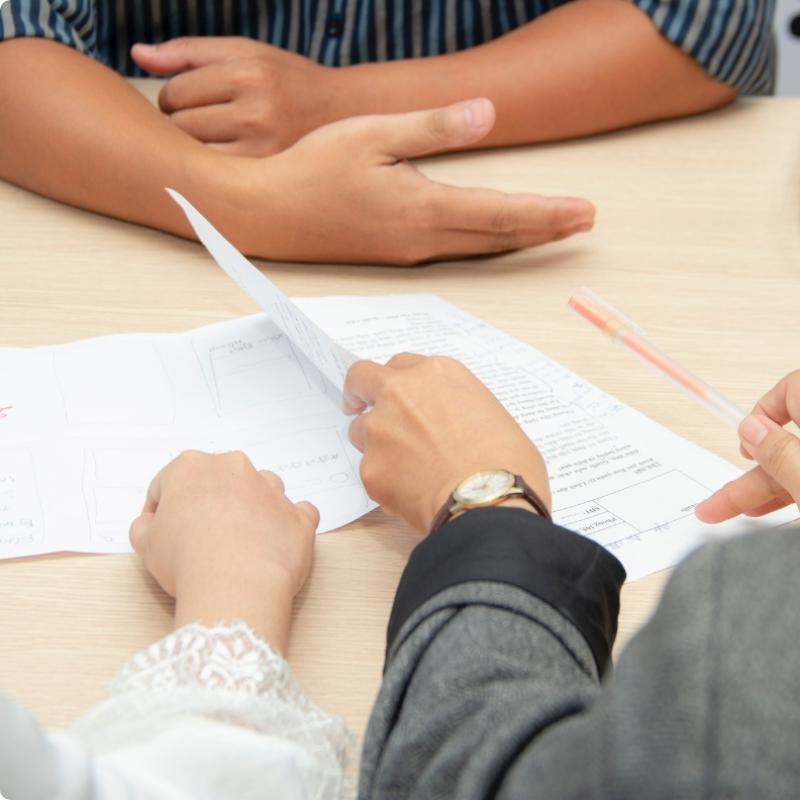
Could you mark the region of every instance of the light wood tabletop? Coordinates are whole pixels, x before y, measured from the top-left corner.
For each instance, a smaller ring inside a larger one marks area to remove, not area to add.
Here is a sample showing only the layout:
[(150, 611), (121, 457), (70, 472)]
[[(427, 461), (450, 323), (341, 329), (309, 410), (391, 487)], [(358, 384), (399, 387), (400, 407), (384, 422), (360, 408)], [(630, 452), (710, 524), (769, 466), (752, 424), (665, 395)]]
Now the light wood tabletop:
[[(588, 285), (644, 326), (658, 345), (744, 407), (800, 362), (796, 333), (800, 256), (800, 98), (746, 101), (716, 114), (563, 144), (445, 157), (422, 164), (431, 177), (459, 184), (590, 197), (599, 209), (595, 231), (557, 244), (495, 258), (439, 264), (413, 269), (262, 263), (271, 278), (289, 295), (435, 293), (535, 347), (680, 434), (740, 464), (734, 433), (619, 349), (612, 347), (567, 309), (566, 300), (576, 288)], [(178, 331), (255, 312), (254, 304), (218, 269), (199, 245), (58, 204), (0, 183), (0, 346), (37, 346), (120, 332)], [(126, 658), (170, 630), (171, 604), (132, 556), (57, 556), (0, 562), (0, 686), (50, 725), (66, 725), (102, 696), (106, 684)], [(298, 601), (289, 658), (303, 686), (322, 707), (341, 715), (361, 735), (380, 679), (385, 627), (396, 582), (416, 537), (406, 526), (377, 510), (345, 529), (319, 536), (313, 574)], [(662, 573), (625, 586), (618, 650), (653, 610), (666, 576)]]

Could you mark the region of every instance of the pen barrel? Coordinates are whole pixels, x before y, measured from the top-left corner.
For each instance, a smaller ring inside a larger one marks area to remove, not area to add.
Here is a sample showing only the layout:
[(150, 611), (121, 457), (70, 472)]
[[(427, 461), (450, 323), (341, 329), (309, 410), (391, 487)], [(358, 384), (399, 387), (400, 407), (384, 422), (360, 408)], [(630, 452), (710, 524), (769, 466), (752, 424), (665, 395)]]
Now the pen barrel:
[(592, 291), (587, 289), (582, 289), (570, 298), (569, 305), (578, 313), (614, 341), (619, 342), (651, 366), (669, 378), (684, 391), (711, 411), (722, 420), (733, 427), (738, 427), (745, 415), (741, 409), (709, 385), (673, 360), (649, 342), (640, 328)]
[(702, 404), (723, 421), (736, 428), (746, 415), (739, 407), (700, 378), (676, 362), (646, 340), (637, 332), (630, 331), (621, 325), (612, 338), (623, 345), (668, 378), (686, 393)]

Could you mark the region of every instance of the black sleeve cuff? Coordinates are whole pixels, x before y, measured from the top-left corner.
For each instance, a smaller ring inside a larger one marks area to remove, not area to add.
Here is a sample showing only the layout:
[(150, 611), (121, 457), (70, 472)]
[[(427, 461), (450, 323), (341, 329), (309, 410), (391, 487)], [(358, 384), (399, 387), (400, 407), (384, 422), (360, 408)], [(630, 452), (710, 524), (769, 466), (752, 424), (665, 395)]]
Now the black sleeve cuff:
[(399, 582), (387, 631), (387, 655), (402, 626), (418, 608), (437, 594), (457, 584), (475, 581), (491, 581), (512, 585), (526, 591), (550, 605), (569, 620), (584, 637), (594, 656), (600, 675), (605, 672), (616, 635), (620, 590), (626, 576), (623, 566), (612, 554), (588, 538), (559, 526), (531, 512), (514, 508), (474, 509), (461, 515), (421, 542), (412, 553)]

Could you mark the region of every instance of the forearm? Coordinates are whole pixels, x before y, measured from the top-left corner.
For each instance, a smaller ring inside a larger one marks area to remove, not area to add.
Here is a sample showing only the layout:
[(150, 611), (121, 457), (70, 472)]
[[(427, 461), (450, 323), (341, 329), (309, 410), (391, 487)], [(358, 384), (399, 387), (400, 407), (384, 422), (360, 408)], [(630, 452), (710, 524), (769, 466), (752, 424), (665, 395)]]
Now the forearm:
[(353, 66), (343, 70), (339, 101), (349, 113), (377, 113), (440, 105), (475, 96), (489, 96), (497, 108), (497, 124), (488, 137), (479, 144), (497, 146), (575, 137), (661, 119), (700, 112), (726, 104), (735, 98), (736, 90), (710, 77), (692, 58), (663, 37), (645, 14), (632, 4), (618, 0), (576, 0), (490, 43), (454, 54), (424, 59)]
[(163, 189), (170, 185), (193, 199), (229, 195), (235, 187), (223, 181), (221, 157), (174, 126), (120, 76), (95, 61), (57, 42), (39, 39), (15, 39), (0, 43), (0, 126), (4, 134), (0, 154), (0, 177), (36, 192), (76, 206), (192, 238), (190, 226)]
[(574, 630), (547, 605), (526, 596), (519, 590), (487, 582), (455, 587), (425, 610), (425, 619), (404, 642), (402, 651), (390, 664), (367, 732), (361, 765), (360, 800), (391, 797), (395, 800), (423, 800), (430, 797), (457, 800), (488, 800), (514, 754), (551, 725), (561, 723), (592, 702), (601, 689), (587, 649)]

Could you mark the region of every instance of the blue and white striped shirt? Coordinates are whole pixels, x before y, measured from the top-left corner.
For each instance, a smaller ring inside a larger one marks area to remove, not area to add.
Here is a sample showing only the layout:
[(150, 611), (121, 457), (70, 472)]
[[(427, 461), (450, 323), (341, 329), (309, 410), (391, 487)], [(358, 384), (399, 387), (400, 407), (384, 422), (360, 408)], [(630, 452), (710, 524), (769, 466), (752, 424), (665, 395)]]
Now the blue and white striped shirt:
[[(181, 36), (245, 36), (287, 49), (332, 66), (434, 55), (458, 51), (496, 38), (571, 0), (11, 0), (0, 8), (0, 39), (29, 36), (54, 39), (91, 56), (128, 77), (143, 74), (128, 55), (131, 44), (138, 42), (155, 43)], [(772, 26), (775, 0), (630, 0), (650, 18), (662, 35), (696, 60), (709, 74), (747, 94), (766, 94), (772, 90), (775, 60)]]

